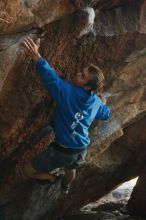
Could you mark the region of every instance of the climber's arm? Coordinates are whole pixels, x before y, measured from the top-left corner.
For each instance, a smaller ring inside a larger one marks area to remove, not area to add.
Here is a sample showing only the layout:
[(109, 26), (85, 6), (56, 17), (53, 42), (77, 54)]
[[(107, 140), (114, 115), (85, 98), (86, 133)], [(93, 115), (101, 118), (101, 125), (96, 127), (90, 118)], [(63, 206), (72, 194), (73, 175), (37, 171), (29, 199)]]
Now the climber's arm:
[(109, 118), (111, 114), (110, 108), (104, 103), (102, 101), (98, 110), (95, 118), (99, 120), (105, 120), (109, 119)]
[(34, 61), (34, 66), (35, 64), (36, 69), (40, 76), (40, 78), (44, 86), (49, 92), (54, 99), (58, 102), (62, 100), (60, 99), (64, 97), (68, 94), (69, 94), (69, 91), (71, 88), (70, 84), (61, 79), (56, 73), (53, 68), (51, 68), (47, 61), (40, 56), (38, 49), (39, 51), (39, 46), (33, 42), (33, 40), (29, 37), (28, 37), (24, 39), (23, 44), (24, 46), (30, 54)]

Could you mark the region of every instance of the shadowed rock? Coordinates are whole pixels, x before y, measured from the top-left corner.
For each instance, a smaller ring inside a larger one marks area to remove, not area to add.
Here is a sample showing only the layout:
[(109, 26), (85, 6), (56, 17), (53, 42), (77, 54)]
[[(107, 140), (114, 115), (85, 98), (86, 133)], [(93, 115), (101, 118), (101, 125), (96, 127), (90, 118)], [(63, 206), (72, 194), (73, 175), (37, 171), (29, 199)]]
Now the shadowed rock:
[[(143, 192), (145, 183), (141, 174), (141, 170), (145, 163), (146, 123), (145, 113), (146, 109), (145, 87), (146, 71), (146, 65), (145, 6), (145, 1), (103, 1), (68, 1), (64, 0), (54, 1), (3, 1), (0, 5), (1, 11), (0, 24), (0, 132), (0, 202), (7, 219), (39, 219), (45, 217), (51, 219), (78, 210), (84, 205), (100, 198), (123, 182), (140, 175), (140, 181), (143, 185), (137, 195), (132, 194), (129, 207), (130, 213), (136, 208), (138, 214), (146, 215), (145, 211), (141, 209), (145, 202), (145, 192), (142, 199), (137, 196)], [(21, 45), (21, 41), (29, 34), (35, 41), (40, 36), (41, 44), (40, 52), (61, 77), (69, 81), (76, 71), (91, 63), (98, 65), (104, 71), (106, 79), (105, 93), (112, 112), (112, 117), (106, 122), (100, 122), (94, 123), (91, 129), (91, 144), (86, 161), (78, 170), (76, 179), (68, 196), (60, 195), (60, 181), (52, 186), (39, 186), (30, 181), (25, 181), (22, 175), (22, 167), (49, 144), (53, 139), (53, 134), (42, 133), (42, 129), (51, 122), (54, 109), (54, 104), (51, 98), (43, 88), (35, 71), (30, 57), (26, 54)], [(131, 201), (135, 199), (140, 200), (141, 207), (137, 206)]]

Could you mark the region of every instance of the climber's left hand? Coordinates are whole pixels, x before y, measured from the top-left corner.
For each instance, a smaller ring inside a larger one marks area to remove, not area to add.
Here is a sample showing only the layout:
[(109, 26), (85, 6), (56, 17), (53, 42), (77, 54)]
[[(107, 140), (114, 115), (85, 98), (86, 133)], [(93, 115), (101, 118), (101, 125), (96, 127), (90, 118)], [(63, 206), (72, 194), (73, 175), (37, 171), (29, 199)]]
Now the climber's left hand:
[(24, 47), (29, 53), (35, 62), (36, 61), (41, 57), (41, 56), (39, 52), (40, 40), (39, 38), (36, 44), (32, 39), (32, 38), (29, 37), (29, 36), (25, 38), (24, 39), (22, 43), (22, 44)]

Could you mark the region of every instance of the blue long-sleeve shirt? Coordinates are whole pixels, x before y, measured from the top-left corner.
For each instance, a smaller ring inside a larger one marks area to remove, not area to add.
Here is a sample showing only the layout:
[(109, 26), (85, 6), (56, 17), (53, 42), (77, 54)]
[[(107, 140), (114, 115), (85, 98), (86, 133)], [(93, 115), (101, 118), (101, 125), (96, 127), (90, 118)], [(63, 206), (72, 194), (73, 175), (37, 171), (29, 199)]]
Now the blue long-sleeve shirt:
[(56, 103), (56, 108), (54, 117), (54, 121), (55, 141), (59, 144), (63, 145), (69, 148), (84, 148), (89, 145), (90, 141), (88, 134), (88, 130), (90, 126), (94, 119), (99, 119), (104, 120), (108, 119), (110, 114), (110, 110), (108, 106), (102, 102), (100, 98), (93, 92), (85, 90), (83, 88), (75, 86), (61, 79), (50, 66), (45, 59), (41, 58), (35, 63), (36, 70), (39, 74), (44, 87), (45, 87), (54, 99)]

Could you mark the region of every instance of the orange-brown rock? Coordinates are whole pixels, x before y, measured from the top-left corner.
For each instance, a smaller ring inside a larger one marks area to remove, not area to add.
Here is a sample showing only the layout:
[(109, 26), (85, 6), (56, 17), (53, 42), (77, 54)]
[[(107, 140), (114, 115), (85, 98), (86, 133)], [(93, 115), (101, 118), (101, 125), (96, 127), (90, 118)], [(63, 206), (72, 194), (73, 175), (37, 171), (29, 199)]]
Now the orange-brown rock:
[[(26, 220), (41, 219), (45, 216), (49, 219), (77, 210), (84, 205), (100, 198), (119, 184), (139, 175), (141, 183), (141, 170), (144, 165), (146, 152), (145, 144), (146, 140), (146, 120), (145, 116), (146, 108), (146, 89), (145, 85), (146, 73), (146, 34), (145, 30), (146, 16), (146, 4), (144, 0), (127, 0), (123, 1), (101, 0), (94, 1), (76, 0), (72, 1), (68, 0), (33, 0), (29, 1), (25, 0), (9, 1), (5, 0), (0, 3), (0, 101), (0, 206), (7, 219), (22, 219)], [(24, 181), (22, 174), (22, 167), (49, 144), (53, 138), (53, 134), (47, 135), (42, 133), (42, 129), (52, 120), (54, 105), (52, 98), (48, 95), (42, 86), (36, 73), (30, 58), (21, 46), (21, 42), (26, 35), (30, 35), (35, 41), (39, 36), (41, 40), (41, 53), (55, 69), (58, 74), (68, 81), (77, 71), (90, 63), (98, 65), (105, 73), (106, 80), (105, 93), (112, 112), (111, 118), (106, 122), (96, 122), (91, 129), (91, 143), (86, 162), (78, 170), (76, 179), (68, 196), (66, 197), (60, 194), (60, 181), (52, 186), (38, 186), (29, 181)], [(130, 212), (137, 207), (137, 212), (140, 216), (140, 207), (131, 202)], [(143, 186), (136, 196), (137, 200), (144, 188), (144, 181)], [(144, 197), (139, 204), (143, 205)]]

